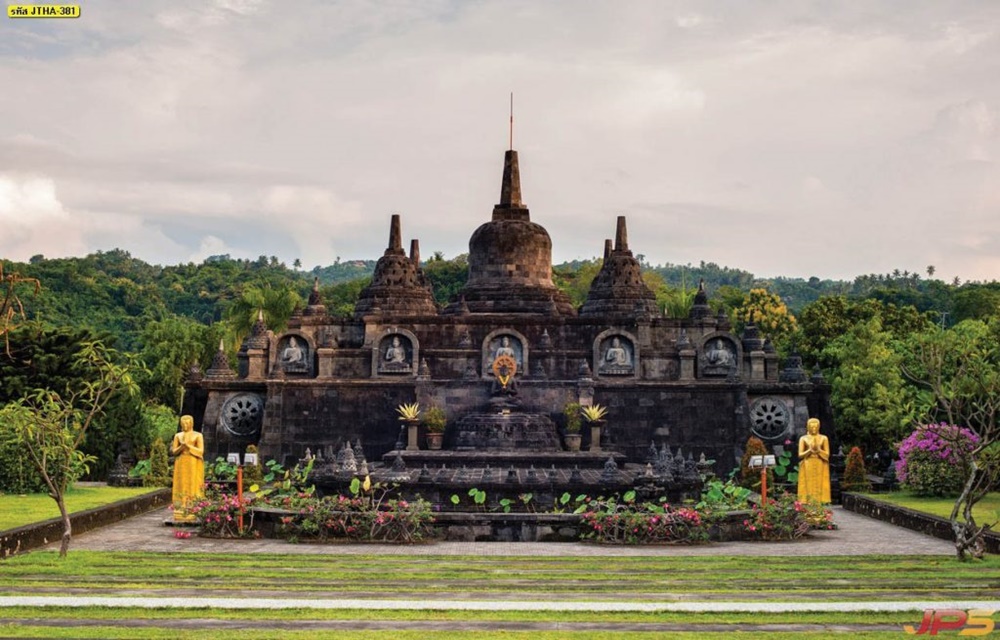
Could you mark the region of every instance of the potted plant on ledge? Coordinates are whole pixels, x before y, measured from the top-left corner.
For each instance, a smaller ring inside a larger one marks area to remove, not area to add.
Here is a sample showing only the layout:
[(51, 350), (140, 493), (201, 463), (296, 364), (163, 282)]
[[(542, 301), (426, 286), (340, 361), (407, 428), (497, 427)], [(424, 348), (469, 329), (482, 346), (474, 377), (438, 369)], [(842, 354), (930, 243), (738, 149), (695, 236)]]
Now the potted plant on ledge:
[(605, 422), (604, 417), (607, 413), (607, 408), (597, 404), (590, 406), (586, 406), (581, 409), (584, 418), (589, 424), (591, 428), (591, 437), (590, 452), (601, 452), (600, 442), (601, 434), (601, 429)]
[(439, 407), (432, 407), (424, 413), (423, 423), (427, 430), (426, 438), (428, 449), (433, 450), (440, 450), (442, 447), (443, 438), (447, 420), (444, 410)]
[(411, 403), (409, 404), (402, 404), (398, 406), (396, 410), (399, 415), (399, 420), (403, 422), (407, 428), (407, 442), (406, 451), (412, 451), (419, 450), (417, 443), (417, 432), (420, 414), (420, 408), (419, 403)]
[(581, 417), (581, 407), (579, 403), (571, 402), (565, 405), (563, 412), (566, 422), (564, 439), (565, 445), (568, 451), (575, 452), (579, 451), (582, 437), (580, 431), (582, 422)]

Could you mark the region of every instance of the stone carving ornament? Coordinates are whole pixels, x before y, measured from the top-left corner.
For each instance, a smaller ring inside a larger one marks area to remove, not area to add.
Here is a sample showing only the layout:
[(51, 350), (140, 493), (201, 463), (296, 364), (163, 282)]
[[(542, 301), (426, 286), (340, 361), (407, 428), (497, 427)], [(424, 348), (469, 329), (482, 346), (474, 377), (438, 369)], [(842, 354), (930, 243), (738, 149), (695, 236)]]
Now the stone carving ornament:
[(605, 345), (602, 352), (599, 372), (603, 375), (630, 375), (634, 374), (634, 368), (631, 342), (620, 336), (614, 336), (605, 341)]
[(751, 405), (750, 412), (751, 431), (758, 437), (764, 440), (773, 440), (778, 439), (785, 435), (788, 429), (790, 421), (790, 413), (786, 405), (782, 400), (772, 397), (763, 397), (755, 400)]
[(736, 368), (736, 353), (734, 348), (727, 339), (719, 338), (715, 338), (706, 343), (702, 357), (701, 366), (701, 374), (708, 376), (719, 376), (728, 375), (731, 369)]
[(406, 337), (399, 334), (394, 334), (383, 339), (382, 343), (383, 347), (381, 350), (382, 356), (379, 367), (379, 371), (387, 373), (408, 373), (412, 372), (412, 359), (410, 342)]
[(280, 352), (279, 364), (287, 372), (308, 372), (309, 368), (308, 350), (308, 346), (302, 338), (293, 335), (288, 338)]
[(243, 438), (250, 438), (256, 436), (260, 429), (263, 416), (263, 400), (259, 395), (246, 393), (231, 396), (223, 405), (221, 413), (221, 422), (225, 430), (232, 435)]

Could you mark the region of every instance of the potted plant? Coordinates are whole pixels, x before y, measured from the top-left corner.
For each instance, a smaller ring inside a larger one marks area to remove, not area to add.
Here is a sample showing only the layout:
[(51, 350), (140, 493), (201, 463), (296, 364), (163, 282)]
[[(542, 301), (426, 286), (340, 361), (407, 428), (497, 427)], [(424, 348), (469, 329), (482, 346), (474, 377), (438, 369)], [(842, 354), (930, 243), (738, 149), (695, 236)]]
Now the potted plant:
[(433, 450), (440, 450), (442, 446), (443, 437), (447, 421), (447, 417), (443, 409), (439, 407), (432, 407), (424, 413), (423, 423), (427, 430), (426, 438), (428, 449)]
[(399, 405), (396, 410), (399, 415), (399, 420), (403, 422), (407, 428), (407, 443), (406, 450), (411, 451), (419, 449), (417, 442), (417, 432), (420, 414), (420, 404), (415, 402), (413, 403)]
[(590, 424), (591, 430), (591, 437), (590, 452), (601, 452), (600, 446), (601, 428), (605, 422), (604, 417), (607, 413), (607, 408), (597, 404), (594, 405), (582, 407), (581, 411), (585, 420)]
[(565, 405), (563, 412), (566, 422), (564, 440), (567, 450), (577, 453), (580, 449), (580, 443), (582, 438), (580, 431), (582, 422), (581, 415), (581, 407), (579, 403), (571, 402)]

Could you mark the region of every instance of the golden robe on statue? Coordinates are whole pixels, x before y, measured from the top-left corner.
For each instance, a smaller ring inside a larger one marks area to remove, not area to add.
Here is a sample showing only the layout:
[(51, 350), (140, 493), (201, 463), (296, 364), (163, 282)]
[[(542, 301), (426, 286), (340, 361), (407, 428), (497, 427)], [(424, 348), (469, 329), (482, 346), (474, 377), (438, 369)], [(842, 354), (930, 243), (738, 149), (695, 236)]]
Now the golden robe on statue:
[(830, 449), (828, 437), (819, 433), (820, 424), (818, 419), (812, 418), (807, 421), (807, 434), (800, 438), (798, 446), (799, 465), (798, 474), (798, 501), (803, 502), (811, 501), (825, 503), (831, 502), (829, 463)]
[(174, 521), (179, 522), (189, 522), (194, 520), (194, 516), (189, 513), (191, 502), (204, 495), (204, 443), (202, 434), (192, 430), (194, 423), (192, 416), (184, 415), (180, 421), (182, 430), (175, 435), (171, 447), (171, 454), (177, 456), (174, 466), (172, 490), (172, 498), (174, 509)]

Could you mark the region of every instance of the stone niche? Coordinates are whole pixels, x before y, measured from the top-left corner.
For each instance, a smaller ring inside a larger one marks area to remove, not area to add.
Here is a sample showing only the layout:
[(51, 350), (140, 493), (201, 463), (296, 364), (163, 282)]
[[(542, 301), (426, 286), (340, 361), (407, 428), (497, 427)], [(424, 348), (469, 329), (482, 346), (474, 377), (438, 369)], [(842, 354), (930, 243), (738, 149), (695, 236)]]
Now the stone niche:
[(700, 377), (727, 377), (738, 371), (738, 366), (741, 359), (741, 350), (738, 343), (727, 334), (721, 333), (712, 333), (705, 337), (700, 348), (699, 367)]
[(593, 361), (592, 370), (600, 378), (636, 378), (639, 374), (637, 341), (633, 335), (624, 331), (611, 329), (604, 331), (595, 338), (593, 349)]
[(311, 376), (313, 371), (312, 367), (314, 350), (308, 338), (300, 333), (289, 333), (278, 339), (274, 366), (272, 370), (278, 369), (286, 375)]
[(493, 378), (493, 363), (498, 356), (505, 355), (513, 358), (517, 367), (516, 376), (521, 377), (528, 376), (528, 342), (524, 335), (510, 328), (502, 328), (489, 333), (482, 343), (482, 374), (484, 378)]
[(417, 336), (409, 330), (396, 328), (391, 328), (384, 332), (377, 340), (373, 341), (372, 362), (372, 369), (373, 377), (384, 376), (399, 376), (416, 375), (418, 371), (419, 359), (419, 342)]

